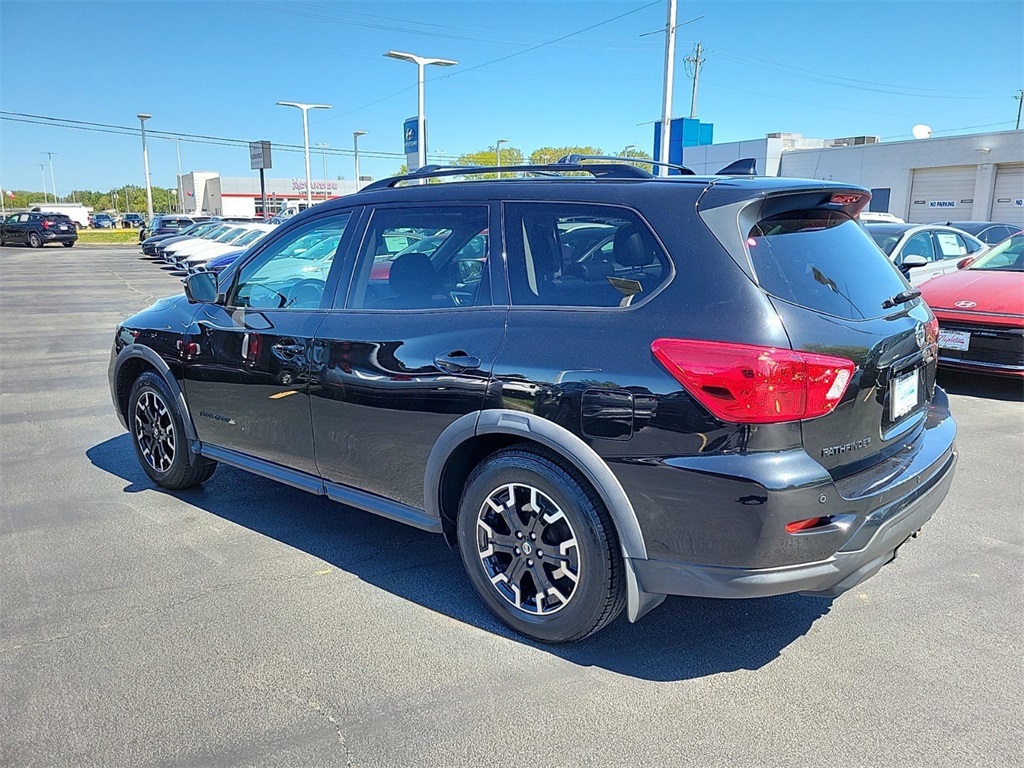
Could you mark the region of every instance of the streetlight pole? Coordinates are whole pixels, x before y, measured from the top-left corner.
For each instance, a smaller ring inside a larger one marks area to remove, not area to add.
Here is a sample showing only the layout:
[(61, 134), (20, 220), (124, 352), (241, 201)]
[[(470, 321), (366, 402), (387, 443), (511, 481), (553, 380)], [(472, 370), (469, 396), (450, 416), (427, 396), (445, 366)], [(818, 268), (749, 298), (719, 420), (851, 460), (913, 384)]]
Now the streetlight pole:
[(357, 130), (353, 132), (354, 160), (354, 167), (356, 187), (355, 188), (357, 192), (359, 190), (360, 176), (359, 159), (358, 140), (360, 136), (368, 134), (366, 131)]
[(153, 202), (148, 157), (148, 152), (146, 140), (145, 121), (153, 116), (145, 113), (139, 113), (137, 116), (140, 121), (146, 186), (148, 219), (152, 220), (154, 216)]
[(333, 105), (319, 104), (310, 104), (294, 102), (278, 101), (276, 105), (294, 107), (300, 109), (302, 113), (304, 140), (304, 152), (305, 162), (306, 184), (307, 207), (312, 207), (312, 199), (309, 144), (308, 125), (308, 111), (311, 109), (331, 109)]
[[(663, 107), (661, 126), (661, 138), (658, 159), (660, 163), (667, 164), (669, 160), (669, 141), (670, 137), (672, 105), (677, 7), (677, 0), (668, 0), (668, 12), (666, 32)], [(668, 169), (667, 165), (662, 165), (657, 168), (657, 176), (668, 176)]]
[(60, 153), (51, 152), (47, 151), (42, 153), (47, 155), (48, 157), (51, 179), (51, 184), (53, 192), (54, 202), (58, 202), (58, 198), (55, 184), (52, 157), (56, 154)]
[[(511, 141), (508, 139), (500, 139), (496, 141), (496, 166), (500, 168), (501, 166), (500, 148), (502, 144), (508, 143)], [(501, 178), (501, 174), (499, 171), (498, 177)]]
[(175, 139), (176, 145), (177, 164), (178, 170), (177, 199), (179, 209), (179, 213), (184, 213), (183, 207), (184, 199), (182, 173), (180, 151), (180, 137)]
[(38, 164), (41, 170), (41, 175), (43, 186), (44, 200), (44, 204), (49, 203), (45, 181), (45, 164)]
[(424, 71), (426, 65), (447, 66), (453, 66), (459, 63), (454, 60), (439, 58), (423, 57), (408, 53), (392, 50), (384, 54), (386, 57), (413, 62), (417, 65), (418, 79), (417, 146), (418, 144), (417, 163), (420, 168), (426, 165), (426, 151), (424, 92)]
[(316, 146), (322, 150), (323, 169), (324, 189), (324, 200), (328, 200), (327, 189), (328, 189), (327, 182), (327, 173), (326, 150), (329, 146), (329, 144), (325, 142), (321, 143), (317, 143)]

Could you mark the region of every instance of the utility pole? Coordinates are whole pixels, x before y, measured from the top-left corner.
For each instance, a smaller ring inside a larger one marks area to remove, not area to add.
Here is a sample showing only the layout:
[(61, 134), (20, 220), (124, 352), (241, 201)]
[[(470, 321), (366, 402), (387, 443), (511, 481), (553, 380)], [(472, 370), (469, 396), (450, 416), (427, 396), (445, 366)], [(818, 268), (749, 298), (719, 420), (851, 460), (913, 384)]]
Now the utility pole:
[(685, 58), (684, 61), (693, 66), (693, 75), (690, 118), (695, 119), (697, 114), (696, 109), (697, 98), (699, 78), (701, 64), (706, 60), (701, 57), (702, 48), (702, 44), (697, 42), (694, 54)]
[[(669, 163), (669, 143), (671, 123), (673, 80), (674, 70), (677, 0), (668, 0), (668, 9), (666, 29), (663, 106), (661, 126), (661, 137), (658, 161), (665, 164)], [(657, 175), (667, 177), (669, 168), (665, 165), (657, 166)]]
[(56, 187), (54, 178), (54, 174), (52, 158), (57, 153), (48, 151), (42, 154), (47, 154), (48, 158), (51, 178), (51, 184), (55, 203), (58, 202)]
[(45, 164), (38, 164), (41, 170), (41, 176), (43, 185), (44, 203), (45, 204), (49, 202), (49, 199), (47, 195), (47, 191), (45, 179)]
[(1017, 95), (1014, 97), (1018, 102), (1018, 107), (1015, 130), (1020, 130), (1021, 119), (1022, 111), (1022, 107), (1024, 107), (1024, 90), (1019, 90)]

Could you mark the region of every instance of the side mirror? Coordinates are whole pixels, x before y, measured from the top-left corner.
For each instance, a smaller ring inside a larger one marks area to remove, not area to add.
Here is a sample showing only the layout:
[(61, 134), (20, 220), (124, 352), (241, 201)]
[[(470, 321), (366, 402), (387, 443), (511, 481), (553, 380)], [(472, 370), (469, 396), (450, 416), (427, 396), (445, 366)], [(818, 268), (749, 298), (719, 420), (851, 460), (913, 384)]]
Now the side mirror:
[(188, 276), (184, 281), (184, 290), (189, 303), (215, 303), (218, 297), (218, 276), (212, 272), (200, 272)]
[(975, 257), (968, 257), (960, 260), (957, 264), (957, 269), (959, 270), (964, 269), (968, 267), (975, 261)]
[(925, 266), (930, 262), (923, 256), (915, 254), (911, 254), (903, 257), (902, 264), (903, 268), (909, 268)]

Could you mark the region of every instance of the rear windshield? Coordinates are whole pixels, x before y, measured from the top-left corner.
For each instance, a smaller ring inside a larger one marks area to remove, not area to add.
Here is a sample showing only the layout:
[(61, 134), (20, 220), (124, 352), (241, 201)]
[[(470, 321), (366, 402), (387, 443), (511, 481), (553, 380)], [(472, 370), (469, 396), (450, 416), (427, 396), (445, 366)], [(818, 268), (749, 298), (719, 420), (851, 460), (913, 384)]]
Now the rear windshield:
[(906, 289), (907, 285), (896, 269), (859, 225), (843, 213), (831, 211), (808, 210), (789, 212), (764, 219), (752, 228), (748, 235), (747, 245), (759, 283), (769, 294), (792, 303), (846, 319), (861, 319), (883, 316), (882, 302)]

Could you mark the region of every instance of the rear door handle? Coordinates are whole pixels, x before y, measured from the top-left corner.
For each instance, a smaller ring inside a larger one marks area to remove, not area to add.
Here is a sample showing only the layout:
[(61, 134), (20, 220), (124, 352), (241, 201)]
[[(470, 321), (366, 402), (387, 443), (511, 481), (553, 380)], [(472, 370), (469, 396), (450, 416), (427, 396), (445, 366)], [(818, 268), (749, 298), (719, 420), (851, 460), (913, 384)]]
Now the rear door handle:
[(444, 355), (440, 355), (434, 358), (434, 362), (436, 366), (450, 373), (456, 373), (467, 370), (481, 368), (482, 362), (480, 358), (470, 356), (466, 353), (462, 351), (455, 351)]

